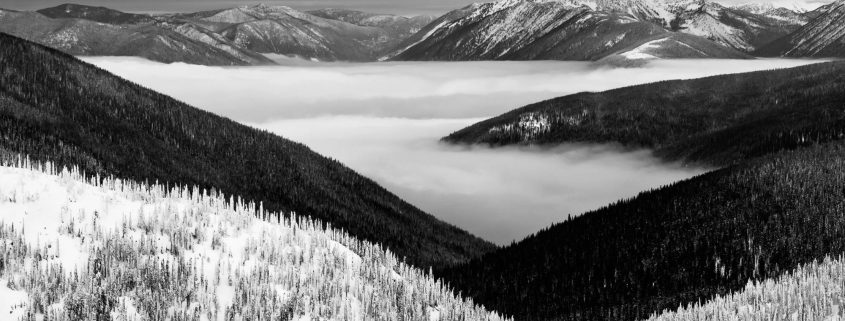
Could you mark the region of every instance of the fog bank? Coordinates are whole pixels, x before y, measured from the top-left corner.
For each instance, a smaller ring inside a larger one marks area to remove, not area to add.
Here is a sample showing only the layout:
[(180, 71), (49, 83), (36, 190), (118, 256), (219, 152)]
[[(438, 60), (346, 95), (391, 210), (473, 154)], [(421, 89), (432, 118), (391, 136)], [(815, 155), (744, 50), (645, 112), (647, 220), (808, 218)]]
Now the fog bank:
[(702, 169), (686, 168), (660, 162), (647, 151), (622, 151), (612, 146), (568, 145), (552, 149), (457, 147), (438, 143), (439, 138), (481, 120), (533, 102), (579, 91), (596, 91), (653, 81), (794, 66), (814, 62), (807, 60), (725, 60), (659, 61), (642, 68), (615, 69), (578, 62), (365, 63), (361, 64), (295, 62), (288, 66), (268, 67), (211, 67), (180, 64), (162, 64), (134, 58), (85, 58), (90, 62), (119, 75), (207, 110), (306, 144), (319, 153), (337, 159), (429, 213), (500, 245), (520, 239), (549, 225), (643, 191), (702, 173)]
[(319, 153), (332, 156), (380, 183), (388, 189), (424, 210), (496, 243), (506, 244), (564, 219), (570, 214), (574, 216), (625, 197), (633, 196), (644, 189), (663, 185), (701, 173), (700, 169), (684, 168), (659, 162), (647, 151), (625, 152), (611, 146), (569, 145), (551, 149), (462, 147), (439, 143), (439, 136), (473, 123), (475, 119), (432, 119), (428, 120), (394, 119), (348, 116), (334, 116), (315, 119), (299, 119), (264, 123), (261, 127), (306, 144)]
[(597, 67), (588, 62), (539, 61), (535, 62), (409, 62), (369, 63), (315, 63), (302, 61), (286, 66), (256, 67), (212, 67), (179, 63), (164, 64), (137, 58), (110, 58), (85, 58), (85, 60), (119, 75), (185, 101), (192, 105), (243, 121), (262, 122), (271, 119), (283, 119), (335, 115), (362, 115), (382, 117), (427, 118), (485, 118), (497, 115), (526, 104), (582, 91), (598, 91), (662, 80), (688, 78), (796, 66), (813, 62), (809, 60), (762, 59), (752, 60), (678, 60), (656, 61), (642, 68), (623, 68)]

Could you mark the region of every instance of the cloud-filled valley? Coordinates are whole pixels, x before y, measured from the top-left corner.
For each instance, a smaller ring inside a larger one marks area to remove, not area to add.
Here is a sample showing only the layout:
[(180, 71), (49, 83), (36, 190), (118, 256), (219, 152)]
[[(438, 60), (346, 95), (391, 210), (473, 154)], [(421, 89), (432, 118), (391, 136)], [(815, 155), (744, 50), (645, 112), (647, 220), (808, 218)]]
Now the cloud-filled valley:
[(519, 239), (548, 225), (642, 191), (702, 173), (703, 169), (689, 168), (659, 162), (646, 151), (624, 151), (613, 146), (568, 146), (550, 149), (528, 147), (492, 149), (481, 147), (450, 146), (438, 142), (439, 138), (473, 123), (529, 103), (580, 91), (596, 91), (655, 81), (794, 66), (813, 62), (809, 60), (734, 60), (657, 61), (641, 68), (613, 68), (580, 62), (549, 62), (383, 63), (357, 64), (335, 63), (298, 63), (275, 67), (211, 67), (181, 64), (161, 64), (133, 58), (85, 58), (88, 62), (198, 107), (306, 144), (317, 152), (336, 159), (374, 180), (423, 210), (500, 245)]

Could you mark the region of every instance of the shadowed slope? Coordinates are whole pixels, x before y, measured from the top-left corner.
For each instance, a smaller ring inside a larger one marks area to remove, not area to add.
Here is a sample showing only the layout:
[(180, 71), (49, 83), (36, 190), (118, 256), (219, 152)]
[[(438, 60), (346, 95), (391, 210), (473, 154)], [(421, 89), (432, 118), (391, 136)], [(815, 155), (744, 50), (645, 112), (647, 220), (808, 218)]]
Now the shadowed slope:
[(262, 203), (270, 210), (294, 211), (318, 218), (363, 239), (380, 243), (417, 266), (441, 265), (460, 262), (493, 249), (493, 245), (428, 215), (336, 161), (320, 156), (302, 145), (197, 109), (119, 78), (68, 55), (0, 33), (0, 150), (28, 154), (42, 160), (53, 160), (65, 164), (77, 164), (90, 173), (112, 174), (123, 178), (215, 187), (228, 194), (237, 194)]

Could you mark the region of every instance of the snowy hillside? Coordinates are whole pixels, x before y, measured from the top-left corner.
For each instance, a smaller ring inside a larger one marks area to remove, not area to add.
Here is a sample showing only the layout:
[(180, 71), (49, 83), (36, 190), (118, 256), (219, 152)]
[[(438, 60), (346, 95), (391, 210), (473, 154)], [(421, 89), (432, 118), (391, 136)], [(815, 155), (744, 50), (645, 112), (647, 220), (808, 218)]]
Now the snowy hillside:
[(399, 262), (395, 256), (375, 245), (358, 241), (341, 231), (321, 228), (321, 223), (294, 216), (281, 219), (257, 206), (211, 191), (146, 185), (112, 179), (88, 180), (77, 172), (32, 165), (19, 160), (16, 165), (0, 167), (0, 312), (4, 320), (75, 320), (104, 317), (116, 320), (351, 320), (503, 320), (499, 316), (460, 298), (426, 274)]
[(822, 7), (815, 11), (818, 16), (789, 36), (780, 39), (760, 49), (758, 53), (764, 56), (809, 57), (845, 57), (845, 10), (845, 1), (840, 0)]
[[(597, 60), (619, 52), (633, 49), (655, 39), (671, 37), (674, 33), (654, 23), (640, 20), (627, 13), (596, 11), (592, 10), (593, 3), (564, 0), (559, 1), (541, 0), (505, 0), (497, 2), (473, 5), (452, 12), (435, 21), (411, 39), (394, 54), (389, 56), (399, 60), (535, 60), (544, 59), (567, 60)], [(742, 53), (730, 50), (703, 38), (697, 40), (690, 37), (672, 37), (678, 46), (691, 47), (697, 54), (711, 58), (745, 58)], [(691, 56), (674, 56), (681, 51), (663, 50), (666, 58), (688, 58)]]
[(595, 60), (636, 48), (658, 39), (672, 39), (671, 50), (661, 50), (663, 58), (742, 58), (741, 54), (725, 49), (748, 52), (788, 34), (806, 22), (806, 16), (785, 8), (754, 6), (744, 9), (739, 7), (731, 8), (705, 0), (501, 0), (494, 2), (475, 4), (451, 12), (436, 20), (408, 39), (384, 59), (413, 60), (530, 60), (534, 59)]
[(61, 18), (53, 19), (36, 12), (17, 12), (0, 9), (0, 32), (6, 33), (51, 47), (73, 55), (136, 56), (163, 62), (181, 62), (210, 65), (256, 65), (273, 64), (270, 60), (258, 54), (235, 47), (220, 37), (213, 38), (189, 27), (167, 22), (148, 22), (132, 25), (117, 25), (76, 18)]
[(55, 48), (74, 55), (115, 56), (136, 56), (163, 62), (180, 62), (209, 65), (269, 65), (274, 63), (262, 54), (284, 55), (320, 60), (371, 61), (384, 54), (427, 24), (433, 18), (424, 16), (410, 18), (384, 14), (372, 14), (358, 11), (326, 10), (303, 12), (284, 6), (254, 5), (200, 12), (150, 15), (126, 13), (108, 8), (69, 4), (58, 6), (31, 12), (0, 9), (0, 31)]
[(397, 24), (406, 22), (398, 20), (383, 21), (382, 25), (356, 24), (323, 15), (314, 15), (284, 6), (274, 6), (258, 4), (221, 10), (175, 15), (180, 20), (205, 24), (240, 47), (262, 53), (290, 55), (323, 60), (340, 60), (363, 61), (371, 60), (407, 35), (390, 31)]
[(656, 23), (670, 30), (703, 37), (732, 48), (744, 51), (751, 51), (760, 46), (793, 31), (806, 22), (806, 18), (798, 11), (770, 4), (727, 7), (709, 0), (599, 0), (597, 9), (602, 11), (627, 13), (639, 19)]
[(702, 304), (697, 304), (653, 316), (648, 321), (736, 320), (740, 321), (765, 320), (812, 320), (839, 321), (845, 319), (845, 258), (841, 257), (835, 259), (827, 259), (820, 263), (814, 263), (800, 267), (791, 273), (775, 279), (769, 279), (759, 282), (750, 282), (745, 289), (729, 295), (716, 298)]

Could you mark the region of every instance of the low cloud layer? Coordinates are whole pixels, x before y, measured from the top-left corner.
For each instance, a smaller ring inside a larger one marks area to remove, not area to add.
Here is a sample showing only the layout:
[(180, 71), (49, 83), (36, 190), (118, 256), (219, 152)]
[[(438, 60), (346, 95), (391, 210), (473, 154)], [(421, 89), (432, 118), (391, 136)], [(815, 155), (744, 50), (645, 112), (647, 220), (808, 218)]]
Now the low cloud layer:
[(625, 152), (611, 146), (569, 145), (551, 149), (459, 147), (438, 143), (439, 135), (461, 128), (474, 122), (467, 119), (438, 119), (424, 120), (338, 116), (313, 119), (302, 119), (272, 122), (258, 126), (305, 143), (316, 151), (334, 157), (371, 178), (418, 207), (484, 238), (501, 244), (520, 239), (553, 223), (625, 197), (630, 197), (645, 189), (670, 183), (700, 173), (700, 169), (684, 168), (658, 162), (647, 151)]
[(748, 60), (689, 60), (657, 61), (643, 68), (619, 68), (597, 67), (585, 62), (459, 62), (361, 63), (299, 63), (295, 65), (266, 67), (213, 67), (183, 64), (163, 64), (137, 58), (85, 58), (90, 62), (127, 78), (205, 109), (243, 121), (260, 122), (271, 120), (336, 115), (363, 115), (376, 117), (429, 118), (473, 118), (494, 116), (529, 103), (582, 91), (597, 91), (662, 80), (700, 77), (725, 73), (768, 69), (801, 65), (811, 61), (770, 59)]
[(715, 74), (787, 67), (813, 62), (804, 60), (682, 61), (661, 61), (637, 69), (613, 69), (580, 62), (521, 62), (318, 64), (304, 62), (278, 67), (249, 67), (229, 68), (157, 63), (131, 58), (85, 58), (90, 62), (132, 80), (185, 101), (193, 105), (306, 144), (319, 153), (335, 158), (376, 181), (423, 210), (500, 245), (520, 239), (551, 224), (620, 199), (635, 196), (638, 192), (699, 174), (703, 169), (685, 168), (659, 162), (646, 151), (622, 151), (612, 146), (567, 145), (555, 149), (458, 147), (441, 144), (439, 138), (473, 123), (532, 102), (580, 91), (594, 91), (665, 79), (701, 77)]

